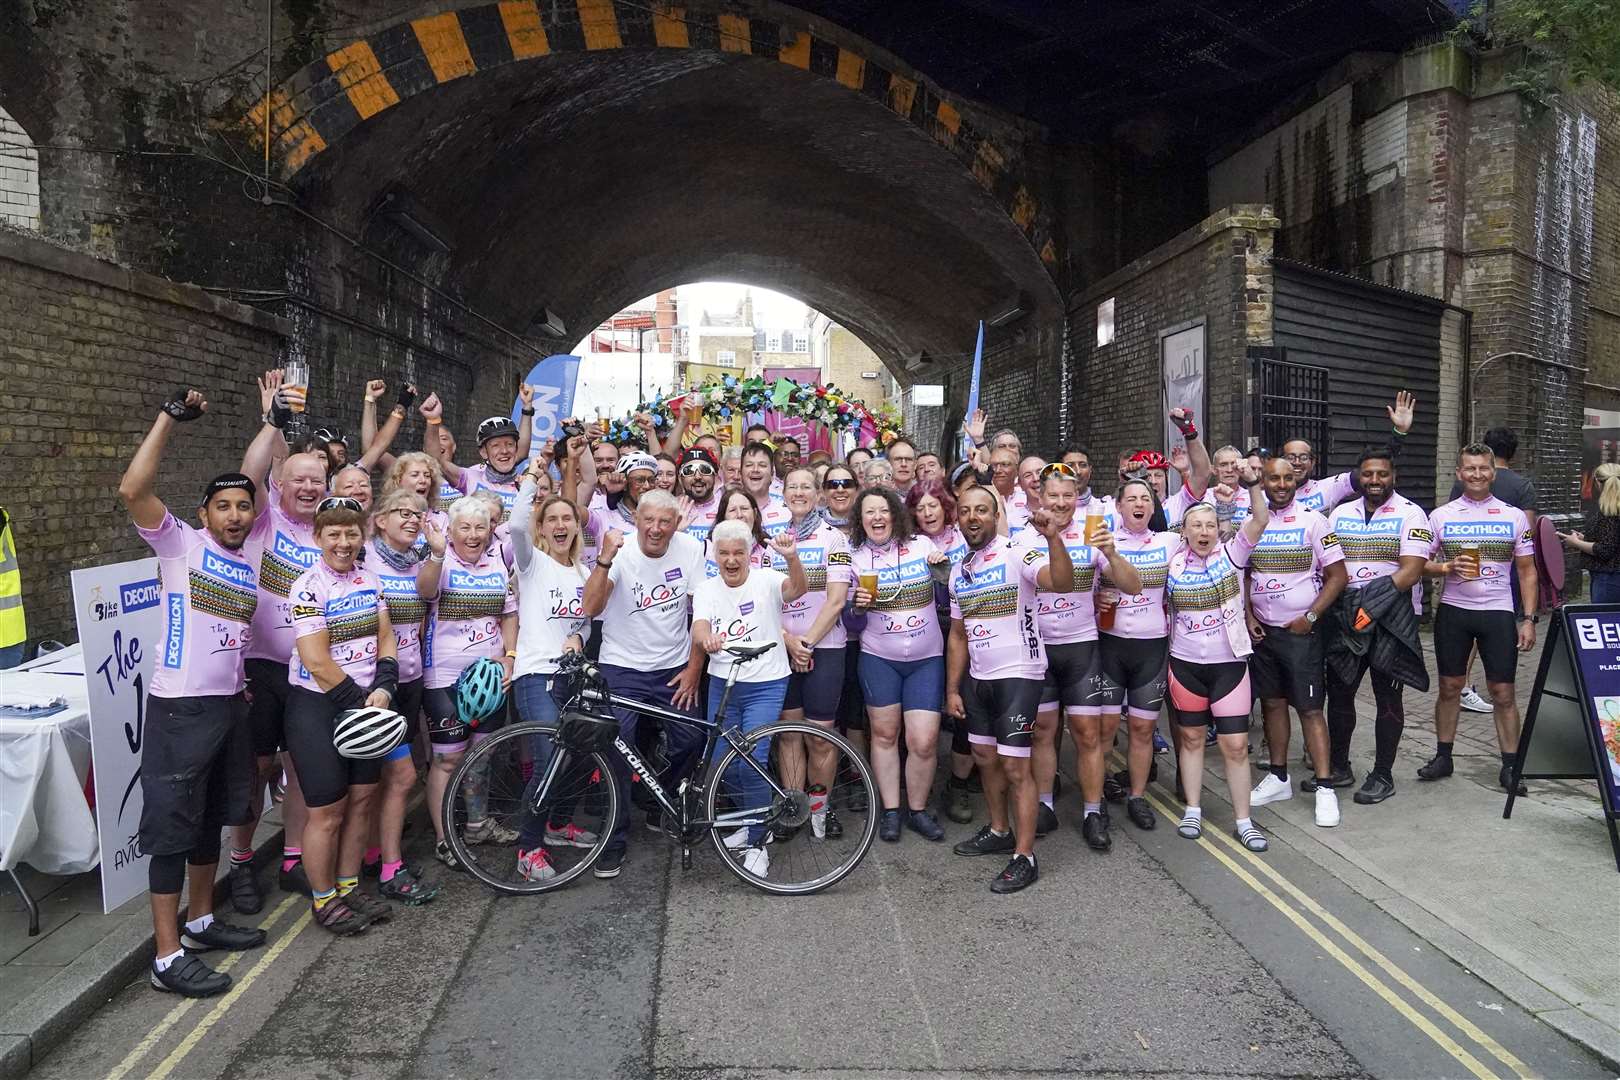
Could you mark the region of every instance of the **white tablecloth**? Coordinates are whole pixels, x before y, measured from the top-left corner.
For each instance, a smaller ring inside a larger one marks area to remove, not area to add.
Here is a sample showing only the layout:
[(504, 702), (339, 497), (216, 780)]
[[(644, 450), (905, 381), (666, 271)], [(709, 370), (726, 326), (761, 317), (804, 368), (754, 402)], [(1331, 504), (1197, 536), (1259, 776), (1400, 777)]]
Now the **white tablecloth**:
[(69, 707), (44, 718), (21, 719), (0, 717), (0, 872), (23, 862), (45, 873), (72, 874), (95, 868), (99, 861), (96, 825), (83, 791), (91, 760), (89, 712), (82, 658), (76, 647), (44, 656), (22, 668), (0, 672), (0, 685), (26, 693), (64, 697)]

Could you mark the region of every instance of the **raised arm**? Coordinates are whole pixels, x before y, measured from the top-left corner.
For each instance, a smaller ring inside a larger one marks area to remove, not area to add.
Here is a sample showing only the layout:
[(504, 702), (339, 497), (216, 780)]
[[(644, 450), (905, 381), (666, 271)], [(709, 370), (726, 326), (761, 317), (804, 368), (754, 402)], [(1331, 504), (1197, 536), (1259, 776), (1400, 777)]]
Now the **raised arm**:
[(389, 448), (406, 419), (408, 409), (417, 392), (412, 384), (406, 384), (399, 390), (395, 404), (381, 430), (377, 430), (375, 415), (377, 399), (385, 392), (386, 386), (381, 379), (368, 382), (363, 408), (361, 432), (362, 455), (358, 463), (369, 471), (377, 467), (388, 468), (394, 460)]
[(520, 572), (526, 571), (535, 555), (530, 528), (533, 518), (534, 501), (537, 490), (536, 464), (532, 464), (524, 475), (508, 519), (514, 527), (508, 529), (515, 565)]
[(517, 456), (519, 461), (527, 460), (531, 449), (533, 421), (535, 410), (533, 402), (534, 387), (524, 382), (519, 388), (519, 396), (521, 404), (518, 436), (517, 441)]
[(443, 407), (436, 393), (430, 393), (418, 408), (426, 423), (423, 436), (423, 450), (438, 461), (447, 483), (459, 488), (462, 481), (462, 469), (453, 462), (446, 451), (441, 433)]
[(1181, 433), (1186, 442), (1186, 451), (1189, 467), (1183, 478), (1185, 484), (1194, 499), (1201, 499), (1214, 473), (1211, 457), (1201, 437), (1190, 410), (1179, 408), (1170, 411), (1169, 417)]
[(1248, 491), (1250, 502), (1250, 514), (1240, 531), (1250, 545), (1257, 544), (1269, 521), (1269, 506), (1260, 483), (1259, 473), (1250, 466), (1246, 460), (1240, 464), (1240, 481)]
[(623, 533), (609, 530), (602, 536), (600, 550), (596, 564), (584, 587), (582, 606), (586, 615), (594, 619), (601, 614), (614, 586), (610, 576), (612, 561), (624, 543)]
[(200, 390), (178, 390), (163, 403), (161, 411), (133, 457), (120, 482), (119, 494), (137, 527), (149, 530), (158, 529), (169, 511), (154, 490), (159, 463), (176, 424), (191, 421), (207, 410), (207, 403)]
[(1075, 586), (1072, 560), (1061, 534), (1062, 530), (1053, 516), (1043, 508), (1038, 508), (1030, 514), (1029, 525), (1047, 539), (1048, 547), (1048, 564), (1037, 573), (1036, 586), (1043, 591), (1058, 592), (1071, 592)]
[(782, 587), (782, 600), (784, 604), (793, 602), (803, 596), (808, 589), (808, 583), (804, 568), (798, 556), (796, 548), (797, 541), (794, 532), (790, 529), (785, 529), (770, 540), (774, 552), (783, 558), (787, 566), (787, 580)]

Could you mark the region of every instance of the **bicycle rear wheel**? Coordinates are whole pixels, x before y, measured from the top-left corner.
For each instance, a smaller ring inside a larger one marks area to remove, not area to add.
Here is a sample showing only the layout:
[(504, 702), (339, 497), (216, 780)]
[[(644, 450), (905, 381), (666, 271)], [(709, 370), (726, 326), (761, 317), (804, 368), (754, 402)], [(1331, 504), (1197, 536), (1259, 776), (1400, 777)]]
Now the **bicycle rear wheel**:
[[(712, 841), (723, 863), (748, 884), (779, 896), (816, 893), (840, 881), (857, 867), (875, 839), (879, 803), (869, 766), (862, 755), (838, 733), (809, 722), (780, 722), (739, 737), (738, 746), (729, 745), (709, 776), (705, 808)], [(834, 760), (833, 781), (826, 806), (847, 808), (833, 813), (812, 814), (810, 797), (803, 785), (789, 788), (772, 762), (768, 750), (775, 735), (795, 734), (803, 738), (807, 760)], [(786, 790), (786, 799), (776, 794), (752, 767), (756, 764)], [(847, 809), (854, 793), (864, 791), (867, 810), (858, 814)], [(841, 759), (848, 762), (849, 776), (836, 763)]]
[[(506, 727), (468, 750), (450, 779), (443, 802), (446, 837), (455, 856), (471, 875), (493, 889), (510, 894), (534, 894), (561, 887), (586, 872), (605, 848), (619, 811), (618, 797), (607, 759), (596, 753), (583, 754), (558, 746), (554, 726), (530, 723)], [(485, 815), (469, 825), (473, 810), (481, 806)], [(532, 769), (524, 769), (524, 756), (531, 756)]]

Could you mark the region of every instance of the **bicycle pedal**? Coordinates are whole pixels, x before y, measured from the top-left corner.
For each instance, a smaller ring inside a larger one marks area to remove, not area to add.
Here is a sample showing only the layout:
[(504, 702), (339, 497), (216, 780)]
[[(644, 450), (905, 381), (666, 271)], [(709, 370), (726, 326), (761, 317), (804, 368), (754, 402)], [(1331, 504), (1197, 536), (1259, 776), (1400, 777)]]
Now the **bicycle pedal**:
[(683, 872), (691, 870), (692, 865), (692, 852), (690, 847), (683, 846), (681, 859)]

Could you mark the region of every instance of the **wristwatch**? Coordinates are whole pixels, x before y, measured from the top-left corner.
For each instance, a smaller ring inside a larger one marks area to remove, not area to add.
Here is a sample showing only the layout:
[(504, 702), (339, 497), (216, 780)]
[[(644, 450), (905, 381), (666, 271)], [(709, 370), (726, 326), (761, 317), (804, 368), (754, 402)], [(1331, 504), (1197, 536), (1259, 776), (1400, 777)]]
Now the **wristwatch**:
[(1307, 622), (1313, 625), (1318, 621), (1318, 615), (1313, 611), (1308, 610), (1303, 616)]
[(1540, 617), (1538, 612), (1537, 614), (1518, 614), (1516, 622), (1522, 622), (1528, 621), (1533, 625), (1539, 624)]

